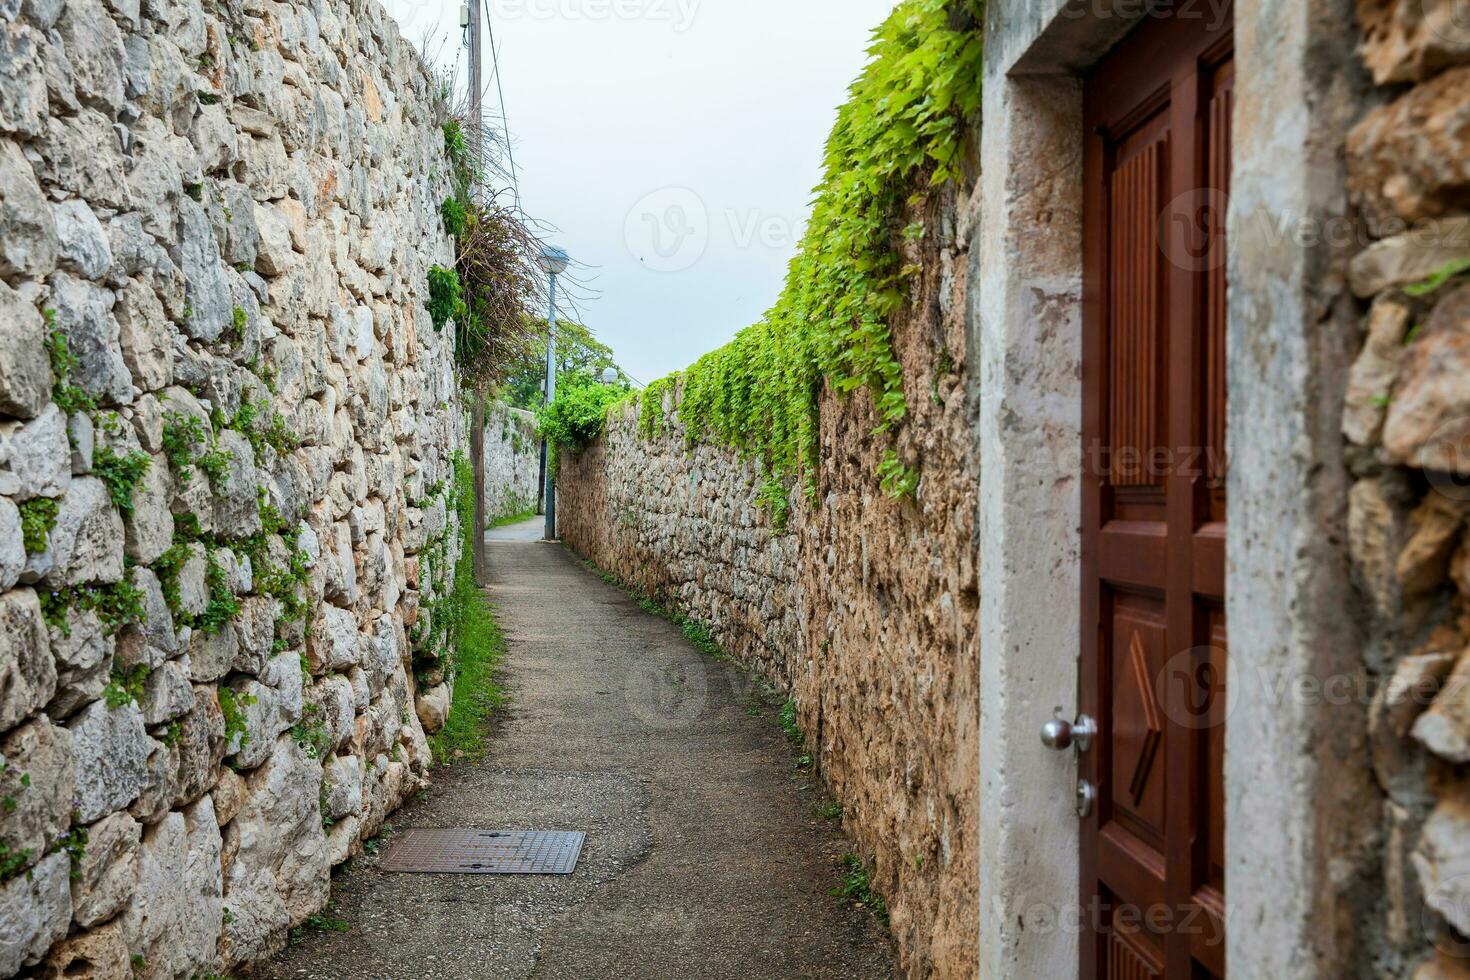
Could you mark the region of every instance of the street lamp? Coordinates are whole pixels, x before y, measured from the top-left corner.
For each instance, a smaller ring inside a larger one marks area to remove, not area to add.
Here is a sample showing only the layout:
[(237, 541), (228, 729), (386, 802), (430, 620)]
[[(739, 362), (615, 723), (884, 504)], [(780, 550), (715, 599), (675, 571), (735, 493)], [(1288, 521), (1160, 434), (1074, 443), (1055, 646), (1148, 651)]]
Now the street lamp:
[[(549, 276), (549, 307), (547, 323), (545, 402), (549, 407), (554, 400), (556, 380), (555, 358), (556, 296), (557, 277), (565, 271), (569, 264), (568, 254), (562, 249), (551, 246), (544, 246), (537, 260), (541, 270)], [(548, 454), (544, 468), (544, 486), (543, 493), (545, 518), (544, 529), (544, 540), (552, 541), (556, 540), (555, 482), (549, 457), (549, 447), (543, 437), (543, 452)]]

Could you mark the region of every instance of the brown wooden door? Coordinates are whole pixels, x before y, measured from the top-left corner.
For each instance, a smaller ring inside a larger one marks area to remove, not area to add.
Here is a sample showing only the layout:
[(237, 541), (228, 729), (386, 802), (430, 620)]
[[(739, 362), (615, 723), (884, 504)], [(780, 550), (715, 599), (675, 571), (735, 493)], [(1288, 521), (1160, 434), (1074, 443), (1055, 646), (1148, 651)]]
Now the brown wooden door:
[(1228, 191), (1232, 81), (1231, 26), (1178, 16), (1145, 20), (1086, 80), (1086, 146), (1084, 412), (1086, 478), (1084, 486), (1081, 711), (1097, 720), (1100, 734), (1081, 756), (1081, 776), (1095, 788), (1095, 803), (1082, 825), (1083, 931), (1081, 973), (1084, 980), (1191, 980), (1224, 976), (1223, 765), (1226, 628), (1224, 610), (1225, 289), (1224, 200)]

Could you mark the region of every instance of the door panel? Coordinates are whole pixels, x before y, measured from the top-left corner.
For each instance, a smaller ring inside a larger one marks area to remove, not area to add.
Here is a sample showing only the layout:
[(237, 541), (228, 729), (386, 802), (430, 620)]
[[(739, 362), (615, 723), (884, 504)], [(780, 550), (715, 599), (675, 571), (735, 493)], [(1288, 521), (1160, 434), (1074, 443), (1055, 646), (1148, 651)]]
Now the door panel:
[(1083, 500), (1082, 711), (1098, 721), (1099, 735), (1081, 757), (1081, 773), (1096, 789), (1096, 804), (1082, 826), (1082, 895), (1085, 914), (1081, 969), (1084, 980), (1187, 979), (1224, 977), (1224, 690), (1228, 650), (1225, 614), (1225, 196), (1229, 189), (1232, 78), (1230, 23), (1211, 34), (1199, 20), (1167, 18), (1146, 20), (1087, 78), (1083, 421), (1087, 467)]

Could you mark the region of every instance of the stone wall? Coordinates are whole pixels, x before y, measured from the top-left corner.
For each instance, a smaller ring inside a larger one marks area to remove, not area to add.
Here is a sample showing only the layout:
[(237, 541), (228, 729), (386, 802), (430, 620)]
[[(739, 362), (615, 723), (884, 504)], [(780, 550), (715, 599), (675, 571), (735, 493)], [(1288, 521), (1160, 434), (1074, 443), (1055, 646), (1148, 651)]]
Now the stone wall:
[(652, 440), (641, 437), (631, 405), (613, 413), (602, 437), (580, 453), (564, 453), (559, 472), (559, 530), (567, 545), (637, 589), (672, 600), (688, 615), (707, 624), (722, 648), (790, 694), (820, 775), (844, 809), (844, 825), (874, 869), (873, 886), (886, 897), (905, 969), (910, 976), (976, 976), (978, 777), (978, 586), (973, 537), (978, 473), (971, 433), (974, 405), (966, 335), (968, 251), (975, 213), (967, 188), (931, 199), (919, 214), (929, 232), (905, 259), (921, 266), (910, 313), (894, 326), (911, 416), (895, 435), (904, 462), (921, 467), (924, 477), (913, 500), (894, 500), (881, 492), (875, 468), (893, 436), (875, 436), (871, 402), (861, 390), (845, 399), (828, 392), (821, 405), (821, 465), (811, 497), (793, 487), (789, 526), (779, 533), (755, 500), (761, 481), (758, 466), (719, 446), (687, 446), (677, 418), (677, 391), (665, 395), (670, 425)]
[(1342, 423), (1352, 480), (1348, 495), (1347, 538), (1362, 604), (1362, 666), (1374, 691), (1367, 719), (1373, 770), (1381, 793), (1381, 898), (1365, 902), (1361, 928), (1375, 943), (1374, 975), (1408, 976), (1427, 954), (1432, 958), (1413, 975), (1426, 978), (1467, 976), (1466, 937), (1470, 937), (1470, 785), (1464, 766), (1470, 759), (1470, 489), (1470, 284), (1463, 276), (1427, 293), (1414, 287), (1454, 261), (1470, 256), (1470, 23), (1455, 0), (1357, 0), (1363, 59), (1376, 85), (1374, 104), (1347, 140), (1348, 191), (1367, 241), (1349, 266), (1346, 284), (1362, 310), (1361, 352), (1349, 375)]
[(540, 459), (540, 438), (533, 413), (497, 402), (486, 405), (484, 432), (485, 510), (487, 524), (535, 510), (539, 501)]
[(329, 876), (422, 780), (431, 755), (413, 708), (415, 677), (435, 651), (428, 592), (446, 573), (453, 534), (444, 491), (463, 435), (448, 338), (433, 331), (422, 301), (427, 267), (453, 258), (436, 213), (447, 192), (436, 81), (376, 2), (11, 0), (0, 4), (0, 762), (0, 975), (184, 978), (222, 972), (261, 956), (328, 900)]

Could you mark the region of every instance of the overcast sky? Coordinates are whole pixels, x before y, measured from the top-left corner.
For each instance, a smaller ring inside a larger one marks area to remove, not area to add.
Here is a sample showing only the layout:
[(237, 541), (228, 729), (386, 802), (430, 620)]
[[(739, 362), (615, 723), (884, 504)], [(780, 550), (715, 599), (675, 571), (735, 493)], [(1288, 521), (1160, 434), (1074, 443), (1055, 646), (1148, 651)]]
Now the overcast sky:
[[(893, 0), (488, 0), (524, 209), (556, 229), (549, 237), (582, 264), (581, 317), (643, 383), (683, 367), (759, 318), (775, 299), (809, 211), (810, 192), (819, 177), (822, 147), (848, 85), (863, 65), (869, 34), (892, 9)], [(463, 74), (466, 59), (459, 43), (458, 0), (385, 0), (408, 40), (428, 43), (430, 56)], [(499, 99), (491, 85), (486, 106), (497, 112)]]

